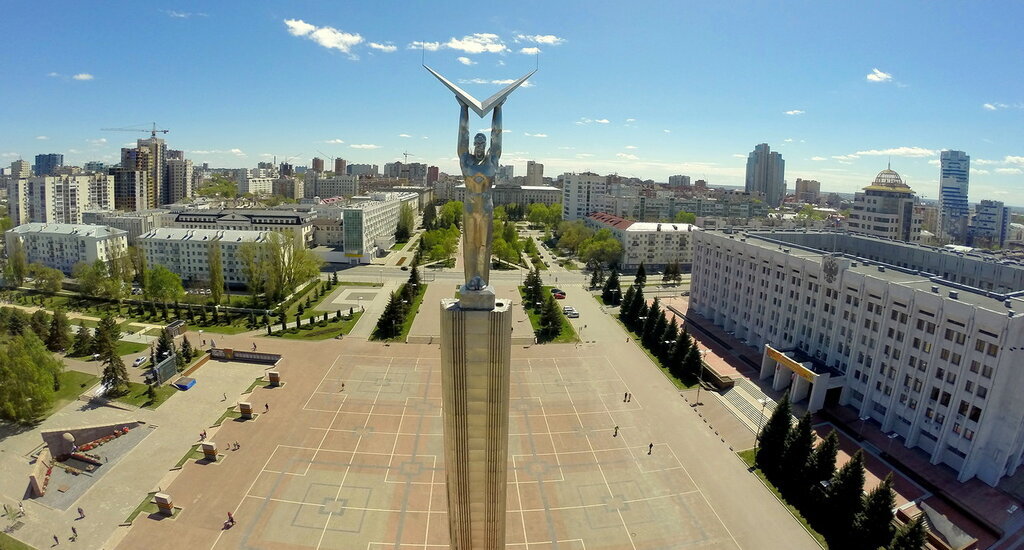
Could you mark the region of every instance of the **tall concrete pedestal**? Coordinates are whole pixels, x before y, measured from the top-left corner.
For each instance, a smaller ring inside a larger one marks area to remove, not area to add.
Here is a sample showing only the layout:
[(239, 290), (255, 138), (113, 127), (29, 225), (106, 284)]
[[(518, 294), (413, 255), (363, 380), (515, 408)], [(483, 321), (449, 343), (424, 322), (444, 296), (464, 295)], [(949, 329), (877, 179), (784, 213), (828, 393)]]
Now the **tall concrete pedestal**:
[(446, 464), (450, 546), (454, 550), (497, 550), (505, 548), (506, 488), (507, 478), (511, 334), (512, 330), (510, 304), (506, 301), (496, 301), (493, 289), (489, 286), (480, 291), (461, 290), (461, 299), (444, 299), (441, 304), (441, 345), (445, 459)]

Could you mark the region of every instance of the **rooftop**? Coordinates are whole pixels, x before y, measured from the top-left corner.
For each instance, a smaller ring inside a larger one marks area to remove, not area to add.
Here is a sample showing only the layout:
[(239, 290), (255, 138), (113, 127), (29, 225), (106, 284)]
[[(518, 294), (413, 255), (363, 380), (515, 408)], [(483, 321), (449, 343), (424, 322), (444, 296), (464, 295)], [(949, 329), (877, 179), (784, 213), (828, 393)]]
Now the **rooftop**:
[(208, 241), (216, 239), (228, 242), (262, 242), (267, 239), (268, 232), (264, 231), (197, 229), (169, 228), (156, 228), (140, 236), (139, 240), (194, 241)]
[(9, 233), (22, 234), (34, 233), (43, 234), (61, 234), (85, 236), (100, 238), (123, 235), (127, 235), (126, 231), (120, 229), (116, 229), (100, 225), (45, 223), (32, 223), (23, 224), (8, 230)]

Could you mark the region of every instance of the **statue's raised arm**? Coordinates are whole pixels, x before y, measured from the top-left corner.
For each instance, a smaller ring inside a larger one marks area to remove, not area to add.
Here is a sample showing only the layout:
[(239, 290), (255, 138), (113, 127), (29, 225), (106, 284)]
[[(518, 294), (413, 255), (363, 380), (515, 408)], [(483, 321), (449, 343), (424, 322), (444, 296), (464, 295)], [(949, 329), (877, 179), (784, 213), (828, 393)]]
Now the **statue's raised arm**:
[(469, 153), (469, 118), (468, 105), (458, 98), (457, 99), (461, 107), (459, 127), (458, 147), (457, 151), (461, 161), (461, 157)]
[(494, 165), (496, 169), (502, 152), (502, 115), (501, 113), (503, 102), (495, 106), (492, 114), (491, 137), (491, 141), (488, 155), (490, 160)]

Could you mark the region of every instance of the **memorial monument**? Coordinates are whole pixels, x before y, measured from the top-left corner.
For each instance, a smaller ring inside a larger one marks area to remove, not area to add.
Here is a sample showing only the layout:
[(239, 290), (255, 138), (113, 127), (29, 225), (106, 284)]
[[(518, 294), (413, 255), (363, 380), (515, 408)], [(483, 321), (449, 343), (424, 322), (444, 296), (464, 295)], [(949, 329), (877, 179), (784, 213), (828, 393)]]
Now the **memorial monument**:
[[(450, 543), (452, 550), (496, 550), (505, 548), (506, 495), (508, 458), (509, 374), (512, 329), (510, 303), (498, 300), (489, 280), (493, 219), (492, 188), (501, 152), (502, 126), (501, 108), (507, 96), (536, 72), (525, 75), (482, 103), (430, 68), (424, 67), (454, 93), (461, 108), (458, 141), (458, 153), (466, 187), (463, 222), (463, 251), (465, 282), (461, 287), (459, 299), (443, 299), (441, 305), (442, 393)], [(472, 151), (469, 142), (469, 112), (471, 108), (480, 118), (493, 111), (490, 149), (486, 150), (486, 136), (480, 132), (474, 138)]]

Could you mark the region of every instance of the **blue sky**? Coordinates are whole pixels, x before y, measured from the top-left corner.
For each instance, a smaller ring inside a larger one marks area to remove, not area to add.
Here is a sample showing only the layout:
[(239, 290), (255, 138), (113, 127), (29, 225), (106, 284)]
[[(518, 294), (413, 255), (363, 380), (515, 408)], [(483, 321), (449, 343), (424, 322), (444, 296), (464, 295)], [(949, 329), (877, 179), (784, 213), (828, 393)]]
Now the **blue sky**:
[(402, 158), (437, 165), (449, 173), (459, 172), (454, 157), (458, 108), (452, 96), (420, 66), (421, 59), (481, 99), (501, 88), (494, 81), (517, 78), (535, 67), (539, 48), (539, 72), (506, 103), (503, 162), (523, 175), (527, 159), (544, 162), (546, 175), (588, 170), (663, 180), (678, 172), (716, 184), (741, 185), (747, 153), (762, 141), (784, 154), (790, 188), (797, 177), (818, 179), (826, 190), (850, 192), (866, 185), (889, 161), (921, 196), (936, 198), (939, 149), (965, 149), (972, 156), (971, 201), (989, 198), (1024, 205), (1024, 40), (1015, 28), (1024, 12), (1020, 2), (600, 2), (245, 2), (19, 2), (6, 5), (0, 101), (4, 108), (0, 163), (45, 152), (63, 152), (70, 163), (116, 159), (120, 146), (146, 134), (99, 131), (105, 127), (143, 126), (150, 120), (169, 130), (168, 145), (215, 167), (255, 166), (258, 161), (299, 155), (294, 162), (306, 165), (313, 156), (340, 156), (352, 162), (384, 163)]

